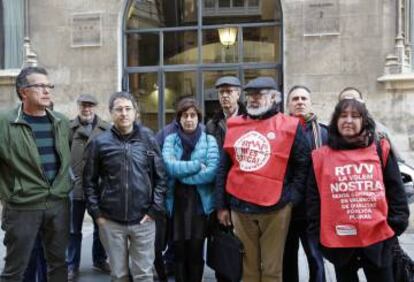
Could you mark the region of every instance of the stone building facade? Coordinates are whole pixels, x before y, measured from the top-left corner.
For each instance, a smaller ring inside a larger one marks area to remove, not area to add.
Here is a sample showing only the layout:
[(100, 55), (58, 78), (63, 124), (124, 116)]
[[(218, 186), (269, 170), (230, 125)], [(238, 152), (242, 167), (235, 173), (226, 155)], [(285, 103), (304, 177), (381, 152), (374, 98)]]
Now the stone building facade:
[[(109, 118), (107, 102), (111, 93), (122, 89), (132, 91), (142, 106), (143, 120), (156, 130), (171, 120), (174, 114), (174, 101), (182, 95), (195, 95), (207, 114), (216, 107), (218, 101), (211, 83), (222, 74), (236, 74), (245, 82), (256, 75), (273, 75), (285, 91), (297, 83), (311, 88), (315, 111), (325, 122), (329, 121), (339, 91), (348, 86), (360, 88), (367, 100), (367, 104), (374, 117), (390, 129), (393, 140), (406, 158), (414, 161), (414, 75), (411, 62), (411, 35), (414, 27), (412, 16), (414, 1), (408, 0), (202, 0), (113, 0), (109, 1), (87, 0), (74, 0), (70, 1), (50, 0), (36, 1), (20, 0), (25, 6), (26, 35), (39, 64), (47, 68), (54, 85), (55, 107), (69, 116), (76, 115), (76, 97), (81, 93), (95, 94), (101, 103), (98, 110), (102, 116)], [(18, 69), (0, 69), (0, 106), (5, 109), (18, 102), (12, 84)], [(222, 27), (235, 28), (237, 32), (234, 45), (221, 46), (217, 31)]]

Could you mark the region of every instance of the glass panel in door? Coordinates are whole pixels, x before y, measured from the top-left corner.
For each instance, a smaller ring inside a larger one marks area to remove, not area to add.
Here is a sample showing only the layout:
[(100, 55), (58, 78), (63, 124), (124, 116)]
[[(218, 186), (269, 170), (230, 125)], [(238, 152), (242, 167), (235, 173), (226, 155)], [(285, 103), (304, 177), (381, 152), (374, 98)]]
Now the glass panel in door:
[(167, 124), (171, 122), (176, 116), (176, 107), (179, 101), (184, 97), (192, 96), (196, 98), (196, 85), (197, 87), (196, 71), (186, 71), (182, 72), (165, 72), (165, 88), (164, 92), (165, 104), (165, 123)]
[(159, 131), (158, 130), (158, 102), (159, 98), (158, 85), (158, 77), (157, 73), (135, 73), (129, 75), (129, 83), (130, 91), (136, 99), (139, 109), (139, 113), (137, 118), (146, 126), (150, 128), (155, 132)]

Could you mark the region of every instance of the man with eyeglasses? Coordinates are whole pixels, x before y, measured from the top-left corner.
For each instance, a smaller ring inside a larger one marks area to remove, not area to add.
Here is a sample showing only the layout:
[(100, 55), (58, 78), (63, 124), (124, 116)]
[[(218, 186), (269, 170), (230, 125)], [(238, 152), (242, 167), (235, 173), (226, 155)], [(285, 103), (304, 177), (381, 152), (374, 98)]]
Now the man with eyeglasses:
[(259, 77), (250, 81), (244, 88), (246, 92), (246, 106), (247, 114), (228, 119), (227, 127), (222, 156), (216, 182), (218, 218), (221, 224), (228, 226), (233, 225), (236, 234), (243, 242), (245, 254), (243, 258), (243, 281), (256, 281), (269, 282), (282, 281), (282, 270), (283, 252), (291, 215), (292, 206), (300, 202), (303, 197), (303, 190), (305, 186), (310, 160), (310, 151), (299, 124), (299, 120), (280, 113), (281, 107), (281, 95), (275, 82), (272, 77)]
[[(78, 111), (78, 115), (70, 124), (71, 167), (74, 175), (73, 189), (71, 193), (70, 236), (66, 259), (68, 267), (68, 280), (74, 280), (79, 274), (79, 269), (81, 257), (82, 235), (82, 228), (86, 207), (86, 202), (82, 184), (82, 178), (84, 163), (83, 157), (85, 146), (97, 135), (109, 129), (110, 125), (99, 117), (95, 112), (98, 102), (95, 97), (87, 94), (79, 95), (77, 101)], [(92, 257), (94, 269), (102, 272), (109, 273), (110, 269), (109, 265), (106, 260), (107, 256), (99, 238), (99, 232), (95, 221), (94, 226), (92, 250)]]
[(155, 230), (155, 217), (164, 215), (164, 198), (166, 191), (166, 176), (159, 147), (151, 131), (135, 121), (137, 114), (137, 106), (133, 96), (127, 92), (116, 92), (110, 97), (109, 108), (113, 123), (111, 129), (95, 137), (87, 146), (85, 152), (85, 165), (83, 175), (83, 187), (87, 197), (89, 212), (99, 226), (99, 235), (110, 260), (112, 281), (129, 281), (129, 272), (134, 280), (142, 282), (153, 281), (152, 269), (155, 256), (154, 252)]
[(4, 243), (6, 247), (5, 266), (0, 277), (0, 281), (22, 281), (36, 238), (40, 235), (44, 248), (48, 271), (48, 281), (67, 281), (67, 269), (65, 259), (65, 253), (68, 241), (69, 229), (69, 206), (68, 195), (70, 188), (69, 178), (70, 152), (68, 139), (69, 135), (69, 121), (62, 114), (48, 109), (51, 103), (51, 90), (55, 87), (49, 82), (47, 70), (40, 67), (27, 67), (22, 69), (16, 79), (16, 92), (22, 103), (15, 109), (0, 114), (0, 196), (3, 206), (2, 227), (5, 232)]
[(231, 117), (240, 115), (246, 113), (245, 108), (243, 104), (239, 102), (240, 97), (242, 89), (240, 81), (237, 77), (229, 76), (225, 76), (220, 78), (216, 81), (215, 86), (217, 90), (219, 102), (221, 107), (215, 114), (212, 119), (207, 122), (206, 128), (206, 132), (216, 137), (219, 147), (222, 148), (227, 127), (226, 124), (226, 120)]
[[(240, 81), (237, 77), (231, 76), (225, 76), (218, 79), (214, 85), (217, 90), (220, 107), (211, 119), (206, 123), (206, 132), (215, 137), (221, 151), (222, 150), (227, 127), (226, 122), (228, 118), (240, 115), (245, 114), (245, 108), (243, 104), (239, 102), (240, 94), (241, 96), (242, 86)], [(223, 274), (216, 272), (215, 275), (218, 282), (224, 282), (229, 281)], [(217, 221), (216, 214), (213, 214), (212, 218), (213, 222), (210, 224), (216, 229)]]

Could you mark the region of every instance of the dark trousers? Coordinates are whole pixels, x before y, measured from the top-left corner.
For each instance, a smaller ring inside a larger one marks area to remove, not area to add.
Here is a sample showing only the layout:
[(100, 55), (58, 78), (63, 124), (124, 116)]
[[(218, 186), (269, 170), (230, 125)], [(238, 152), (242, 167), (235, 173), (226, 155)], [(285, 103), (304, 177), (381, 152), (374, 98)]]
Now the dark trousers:
[(168, 280), (166, 272), (163, 258), (163, 254), (162, 254), (164, 250), (166, 245), (167, 231), (167, 221), (166, 217), (160, 216), (156, 218), (155, 219), (156, 227), (155, 250), (155, 258), (154, 263), (155, 271), (156, 269), (158, 275), (159, 281), (166, 281)]
[(200, 239), (190, 239), (192, 240), (180, 241), (175, 241), (174, 244), (175, 264), (175, 268), (174, 273), (176, 282), (201, 282), (202, 280), (204, 264), (203, 255), (204, 240)]
[(47, 282), (47, 267), (43, 249), (42, 242), (39, 235), (36, 239), (35, 244), (32, 251), (29, 263), (24, 274), (23, 282)]
[(296, 219), (291, 221), (285, 245), (283, 263), (283, 281), (288, 282), (299, 282), (298, 258), (299, 244), (299, 240), (301, 242), (307, 258), (309, 270), (309, 282), (325, 282), (325, 275), (323, 259), (321, 252), (319, 250), (317, 242), (312, 242), (307, 235), (307, 225), (306, 220), (300, 220)]
[[(82, 229), (84, 217), (86, 209), (86, 201), (80, 200), (71, 200), (70, 219), (70, 230), (69, 245), (68, 245), (66, 261), (69, 269), (74, 270), (78, 270), (79, 268), (81, 255), (82, 235)], [(98, 265), (103, 263), (106, 261), (107, 257), (105, 250), (99, 238), (99, 229), (95, 222), (94, 223), (93, 241), (92, 248), (92, 254), (93, 264)]]
[(363, 256), (355, 255), (348, 264), (340, 267), (335, 266), (335, 270), (337, 282), (357, 282), (359, 281), (357, 273), (358, 269), (362, 267), (367, 280), (367, 282), (393, 282), (392, 265), (387, 266), (383, 267), (378, 267), (374, 265)]
[(40, 210), (21, 210), (10, 208), (7, 203), (3, 208), (3, 215), (2, 228), (5, 232), (3, 244), (6, 246), (5, 265), (2, 273), (0, 276), (0, 281), (22, 281), (24, 273), (28, 265), (32, 251), (36, 241), (38, 234), (41, 236), (44, 248), (48, 270), (48, 281), (54, 282), (55, 281), (67, 281), (67, 269), (65, 259), (65, 252), (67, 247), (69, 230), (69, 204), (68, 200), (62, 200), (58, 202), (53, 202), (53, 207)]
[(171, 239), (167, 241), (166, 250), (163, 255), (163, 259), (167, 276), (171, 276), (173, 274), (174, 268), (175, 255), (174, 254), (174, 245)]

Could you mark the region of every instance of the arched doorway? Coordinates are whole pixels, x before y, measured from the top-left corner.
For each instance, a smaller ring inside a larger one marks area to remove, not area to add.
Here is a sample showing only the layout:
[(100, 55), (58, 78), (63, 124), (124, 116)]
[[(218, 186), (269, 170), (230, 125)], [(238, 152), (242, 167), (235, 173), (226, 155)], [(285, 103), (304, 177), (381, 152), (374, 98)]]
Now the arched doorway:
[(144, 124), (156, 130), (172, 120), (175, 114), (175, 103), (181, 96), (194, 95), (202, 106), (207, 120), (218, 107), (217, 93), (214, 88), (214, 81), (222, 75), (236, 75), (244, 82), (260, 75), (272, 76), (282, 84), (282, 12), (279, 0), (129, 0), (125, 11), (123, 33), (123, 87), (133, 93), (141, 106), (141, 118)]

